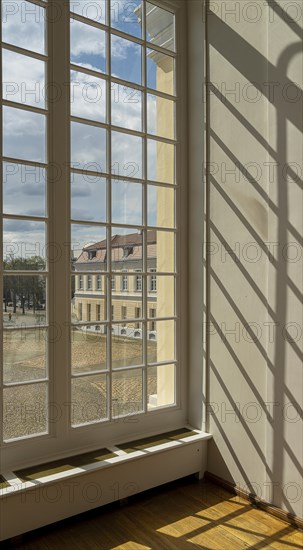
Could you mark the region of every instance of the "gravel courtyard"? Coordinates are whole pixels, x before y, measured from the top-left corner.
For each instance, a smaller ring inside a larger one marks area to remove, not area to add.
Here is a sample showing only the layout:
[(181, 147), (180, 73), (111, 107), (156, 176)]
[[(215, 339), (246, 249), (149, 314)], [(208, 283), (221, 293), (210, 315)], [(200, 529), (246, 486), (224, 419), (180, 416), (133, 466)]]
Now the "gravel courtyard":
[[(93, 373), (106, 367), (106, 336), (98, 334), (91, 334), (76, 330), (72, 333), (71, 343), (72, 353), (72, 370), (74, 374), (84, 374), (80, 378), (74, 379), (72, 386), (71, 411), (72, 423), (76, 425), (103, 419), (107, 417), (107, 377), (103, 374), (84, 375), (89, 372)], [(4, 383), (32, 382), (46, 377), (45, 359), (46, 349), (46, 338), (44, 329), (18, 331), (4, 331)], [(4, 390), (4, 432), (5, 440), (35, 433), (40, 433), (46, 431), (46, 384), (38, 382), (17, 387), (10, 386)], [(129, 369), (122, 372), (114, 372), (112, 378), (112, 412), (115, 417), (135, 413), (142, 410), (142, 402), (143, 382), (141, 369)], [(142, 364), (142, 340), (113, 336), (112, 344), (113, 369), (124, 366), (129, 367)], [(148, 395), (156, 393), (157, 369), (150, 367), (147, 381)], [(148, 342), (148, 355), (150, 363), (156, 360), (157, 350), (157, 342)], [(49, 413), (54, 422), (59, 413), (58, 406), (49, 405)]]

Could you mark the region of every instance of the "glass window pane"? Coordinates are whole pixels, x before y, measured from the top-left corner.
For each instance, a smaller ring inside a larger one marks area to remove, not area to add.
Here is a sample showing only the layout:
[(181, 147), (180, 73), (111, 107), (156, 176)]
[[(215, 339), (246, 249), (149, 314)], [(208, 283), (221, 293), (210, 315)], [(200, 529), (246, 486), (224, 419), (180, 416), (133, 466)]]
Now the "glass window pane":
[(31, 105), (36, 107), (45, 108), (46, 91), (45, 86), (45, 62), (16, 53), (11, 51), (3, 49), (3, 99), (20, 103)]
[(142, 185), (134, 183), (122, 181), (112, 181), (112, 221), (115, 223), (124, 224), (131, 224), (142, 225), (142, 217), (143, 213), (142, 208), (142, 202), (143, 198), (142, 189)]
[(111, 14), (111, 23), (112, 27), (119, 29), (119, 30), (137, 37), (141, 38), (142, 32), (141, 30), (142, 12), (141, 0), (111, 0), (110, 10)]
[(4, 329), (9, 328), (13, 328), (44, 325), (47, 320), (46, 287), (46, 277), (34, 275), (24, 276), (6, 275), (3, 279), (3, 323)]
[(158, 182), (174, 184), (175, 182), (175, 146), (170, 144), (150, 139), (151, 140), (147, 140), (147, 175), (148, 179)]
[(175, 51), (175, 15), (148, 2), (146, 4), (146, 40), (168, 50)]
[(154, 322), (154, 331), (148, 331), (148, 363), (156, 363), (171, 361), (175, 360), (175, 321), (169, 320), (159, 321)]
[(3, 162), (3, 210), (5, 214), (9, 214), (31, 216), (45, 216), (46, 212), (46, 171), (44, 168), (7, 162)]
[(4, 156), (24, 160), (42, 162), (46, 162), (46, 118), (44, 115), (9, 107), (3, 107), (3, 152)]
[(132, 178), (142, 178), (143, 169), (142, 166), (142, 147), (143, 143), (142, 138), (124, 133), (116, 132), (112, 132), (112, 173), (115, 174)]
[(142, 49), (140, 45), (126, 39), (111, 34), (111, 64), (112, 76), (131, 82), (138, 84), (141, 84), (142, 78), (142, 69), (141, 67), (142, 63), (141, 59), (142, 53)]
[(175, 105), (174, 101), (150, 94), (147, 94), (147, 132), (150, 134), (169, 139), (175, 139)]
[(106, 73), (106, 33), (102, 30), (73, 19), (71, 19), (70, 31), (71, 39), (71, 63), (96, 71)]
[(148, 410), (152, 410), (156, 408), (171, 405), (175, 403), (175, 386), (176, 382), (175, 377), (175, 364), (166, 365), (148, 368), (147, 377), (148, 405)]
[(112, 271), (119, 271), (124, 270), (133, 271), (142, 271), (143, 265), (143, 244), (142, 233), (136, 229), (119, 227), (112, 227), (112, 236), (111, 243), (112, 255), (111, 253), (112, 261)]
[(23, 220), (5, 219), (3, 223), (3, 252), (4, 266), (6, 270), (46, 270), (46, 265), (45, 229), (45, 223), (32, 221)]
[(13, 383), (45, 378), (46, 374), (46, 330), (31, 329), (29, 330), (4, 330), (3, 335), (3, 351), (4, 383)]
[(107, 254), (106, 229), (102, 227), (78, 224), (73, 224), (71, 230), (71, 250), (73, 266), (74, 271), (106, 271), (107, 263), (106, 252)]
[(107, 414), (107, 384), (106, 375), (96, 375), (94, 376), (90, 376), (78, 378), (72, 380), (72, 394), (71, 415), (72, 425), (79, 425), (102, 420), (106, 418)]
[(171, 232), (163, 231), (157, 231), (156, 234), (157, 249), (156, 260), (156, 271), (159, 273), (163, 272), (168, 273), (173, 273), (175, 270), (175, 234)]
[(165, 187), (148, 185), (148, 225), (166, 228), (173, 228), (175, 224), (175, 191), (169, 187)]
[(26, 1), (13, 2), (4, 0), (2, 2), (2, 40), (7, 43), (26, 49), (43, 54), (45, 53), (45, 23), (46, 19), (45, 8)]
[(174, 64), (175, 66), (174, 58), (163, 54), (157, 51), (151, 49), (147, 49), (147, 87), (167, 94), (174, 95), (175, 91), (175, 83)]
[(8, 440), (47, 432), (47, 383), (38, 383), (36, 384), (5, 388), (3, 392), (3, 425), (4, 441)]
[(112, 413), (115, 418), (118, 418), (122, 416), (134, 414), (142, 411), (143, 405), (143, 392), (142, 369), (134, 369), (131, 370), (113, 373), (112, 388)]
[(92, 176), (85, 174), (72, 173), (71, 178), (71, 217), (75, 220), (84, 221), (105, 222), (107, 217), (106, 214), (106, 190), (107, 182), (105, 178), (101, 178), (97, 176)]
[(71, 71), (71, 115), (99, 122), (106, 122), (106, 82), (103, 80), (79, 71)]
[(161, 318), (167, 317), (171, 317), (175, 316), (175, 280), (173, 276), (163, 276), (157, 275), (157, 289), (156, 312), (156, 317)]
[(105, 24), (106, 18), (106, 0), (93, 0), (95, 1), (87, 0), (70, 0), (70, 8), (71, 12), (75, 13), (99, 23)]
[(95, 330), (95, 325), (89, 328), (77, 326), (72, 327), (72, 370), (74, 374), (86, 373), (106, 369), (106, 342), (105, 325), (96, 325), (101, 330)]
[(73, 122), (71, 124), (71, 160), (73, 168), (81, 169), (83, 168), (87, 170), (101, 172), (106, 172), (106, 130), (102, 128), (91, 125)]
[(111, 84), (111, 95), (112, 123), (113, 125), (138, 131), (142, 131), (142, 93), (141, 91), (114, 83)]
[[(115, 368), (135, 366), (143, 363), (142, 325), (143, 324), (139, 322), (137, 323), (125, 323), (113, 325), (112, 330), (112, 367)], [(139, 308), (141, 303), (139, 301)]]

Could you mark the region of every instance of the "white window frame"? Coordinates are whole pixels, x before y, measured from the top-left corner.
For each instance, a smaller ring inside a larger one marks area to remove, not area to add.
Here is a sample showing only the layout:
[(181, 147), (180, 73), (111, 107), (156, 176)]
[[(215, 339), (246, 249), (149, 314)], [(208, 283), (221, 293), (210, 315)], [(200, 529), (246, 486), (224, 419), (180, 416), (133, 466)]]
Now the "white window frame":
[[(183, 0), (151, 0), (154, 4), (176, 13), (179, 19), (178, 30), (176, 38), (180, 61), (177, 88), (179, 99), (176, 105), (178, 142), (177, 147), (177, 221), (176, 232), (179, 237), (176, 249), (176, 260), (177, 272), (182, 276), (178, 277), (176, 287), (180, 297), (177, 315), (179, 325), (175, 340), (183, 345), (179, 347), (178, 357), (176, 405), (139, 415), (140, 422), (115, 422), (108, 431), (108, 422), (93, 424), (75, 428), (70, 427), (70, 413), (68, 405), (71, 399), (69, 381), (63, 369), (57, 369), (57, 365), (70, 365), (70, 348), (66, 345), (70, 338), (70, 327), (66, 322), (70, 315), (70, 304), (66, 297), (71, 295), (70, 264), (70, 254), (66, 244), (70, 235), (69, 220), (66, 214), (70, 204), (69, 177), (69, 148), (62, 147), (62, 139), (69, 135), (69, 93), (65, 93), (56, 101), (49, 103), (48, 147), (49, 153), (49, 182), (58, 179), (56, 164), (61, 165), (60, 179), (56, 186), (49, 185), (48, 203), (50, 216), (49, 225), (49, 237), (63, 253), (48, 267), (51, 281), (48, 294), (48, 313), (51, 324), (50, 333), (51, 344), (48, 357), (50, 381), (49, 402), (53, 405), (49, 433), (5, 443), (2, 447), (2, 467), (6, 469), (29, 465), (58, 456), (67, 456), (71, 452), (93, 449), (99, 446), (109, 445), (111, 441), (120, 441), (142, 434), (162, 432), (164, 424), (168, 430), (185, 425), (189, 417), (187, 406), (187, 344), (185, 336), (187, 323), (187, 271), (184, 267), (187, 245), (187, 235), (184, 229), (187, 225), (187, 191), (184, 183), (187, 179), (186, 143), (187, 119), (186, 113), (187, 89), (186, 69), (187, 63), (186, 36), (186, 8)], [(69, 33), (69, 11), (66, 3), (56, 0), (48, 0), (48, 6), (54, 4), (61, 13), (61, 18), (55, 18), (55, 24), (49, 24), (48, 49), (56, 59), (60, 59), (66, 50)], [(69, 81), (69, 65), (62, 63), (48, 65), (48, 77), (58, 82), (65, 83)], [(44, 7), (45, 3), (37, 0), (28, 0)], [(107, 279), (107, 288), (111, 288), (111, 274)], [(143, 281), (148, 275), (142, 273)], [(111, 302), (107, 309), (111, 312)]]

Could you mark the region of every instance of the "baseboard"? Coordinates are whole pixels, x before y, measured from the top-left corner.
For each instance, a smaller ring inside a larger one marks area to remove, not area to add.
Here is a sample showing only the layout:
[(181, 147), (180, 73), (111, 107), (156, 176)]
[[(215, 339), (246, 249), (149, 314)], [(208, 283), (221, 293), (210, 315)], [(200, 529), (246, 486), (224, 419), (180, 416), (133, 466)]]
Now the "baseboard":
[(282, 520), (286, 522), (299, 529), (303, 529), (303, 518), (302, 518), (273, 505), (239, 486), (234, 483), (227, 481), (220, 477), (210, 472), (206, 471), (204, 475), (204, 479), (208, 480), (220, 486), (226, 490), (231, 493), (236, 494), (249, 501), (253, 505)]

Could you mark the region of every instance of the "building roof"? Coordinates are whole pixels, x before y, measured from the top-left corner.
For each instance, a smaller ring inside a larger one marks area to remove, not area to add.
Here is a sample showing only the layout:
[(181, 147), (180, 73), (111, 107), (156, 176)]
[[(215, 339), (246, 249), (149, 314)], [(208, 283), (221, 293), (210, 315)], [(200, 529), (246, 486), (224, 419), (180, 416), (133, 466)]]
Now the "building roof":
[[(129, 262), (132, 260), (142, 260), (143, 256), (142, 251), (142, 233), (133, 233), (126, 235), (114, 235), (111, 240), (112, 256), (112, 262)], [(74, 264), (85, 264), (89, 263), (91, 266), (98, 263), (105, 263), (107, 255), (107, 242), (106, 239), (98, 242), (84, 247), (81, 253)], [(156, 248), (156, 230), (149, 230), (147, 233), (147, 255), (148, 259), (155, 259), (157, 255)]]
[[(112, 237), (111, 242), (111, 247), (116, 248), (128, 246), (138, 246), (142, 245), (142, 233), (131, 233), (133, 234), (121, 235), (117, 234)], [(90, 245), (82, 249), (85, 251), (90, 251), (101, 250), (106, 249), (107, 245), (107, 240), (106, 239)], [(148, 230), (147, 233), (147, 244), (156, 244), (156, 230)]]

